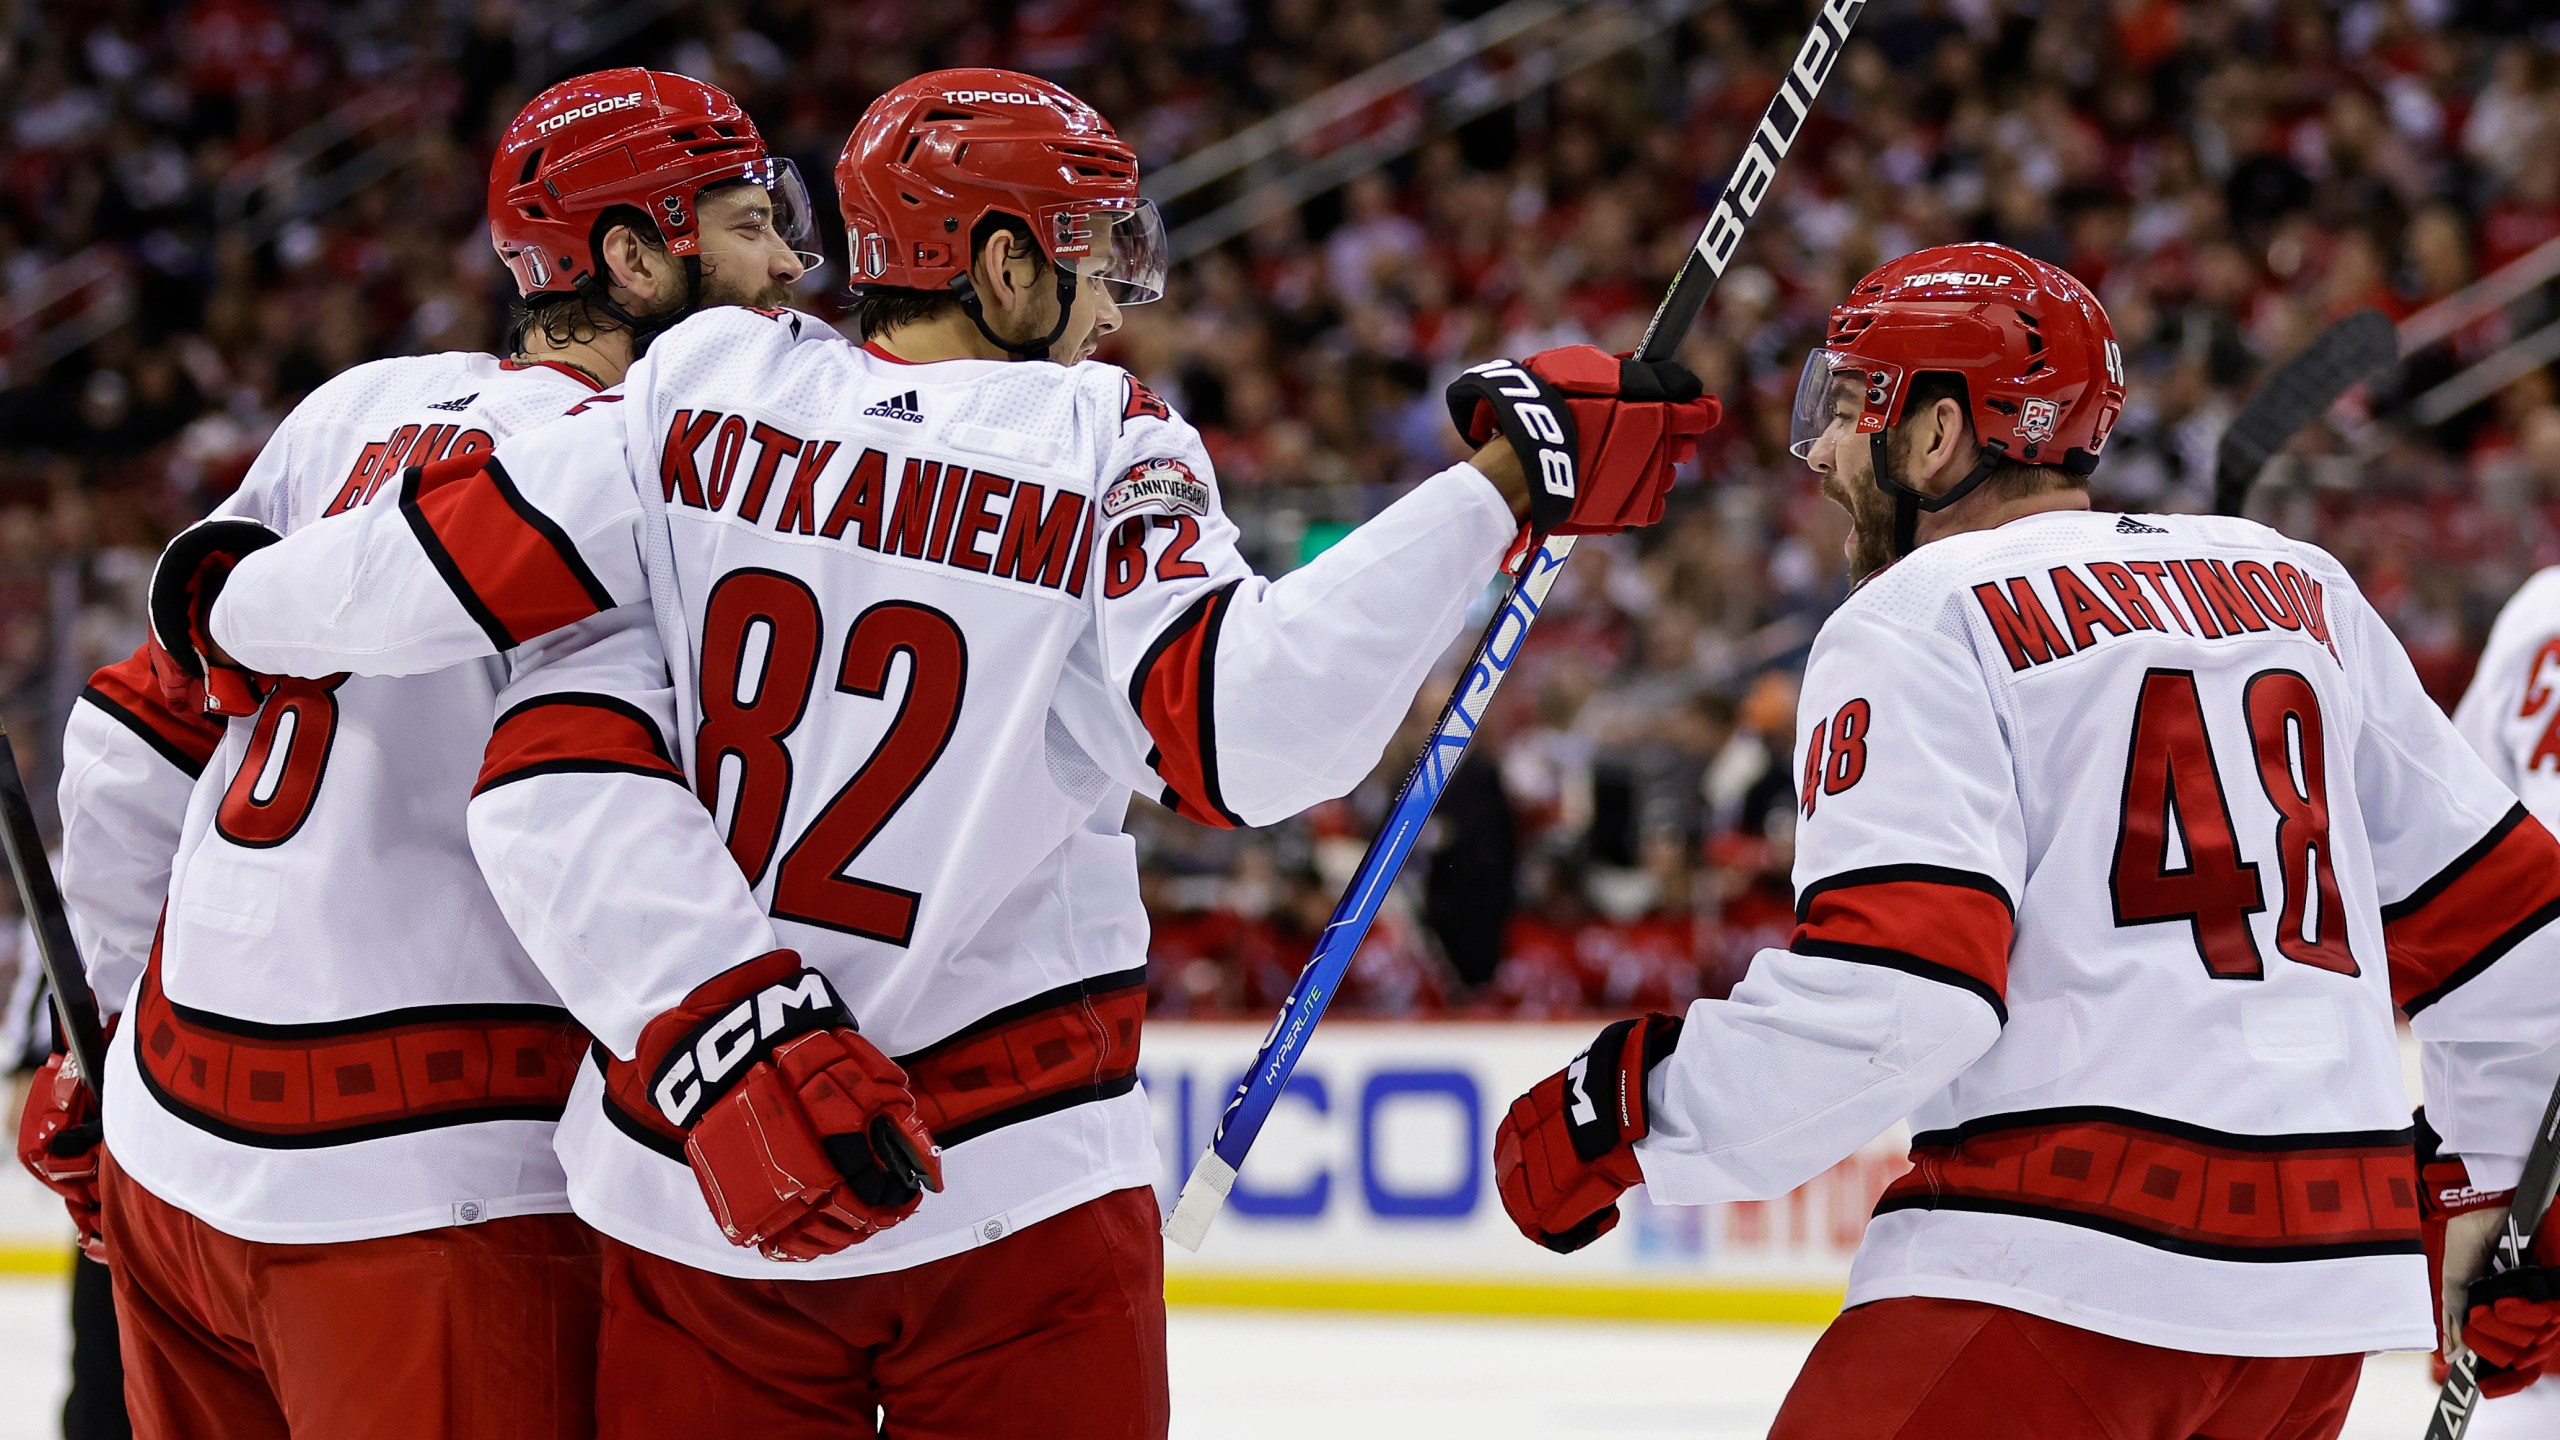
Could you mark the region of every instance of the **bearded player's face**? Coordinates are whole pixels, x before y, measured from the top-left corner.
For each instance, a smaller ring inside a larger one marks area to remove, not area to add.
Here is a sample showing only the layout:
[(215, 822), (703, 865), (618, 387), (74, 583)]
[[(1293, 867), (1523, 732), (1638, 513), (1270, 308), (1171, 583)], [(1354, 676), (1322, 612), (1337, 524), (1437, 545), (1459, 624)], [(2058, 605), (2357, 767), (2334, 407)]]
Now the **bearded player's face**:
[(704, 305), (746, 305), (774, 308), (789, 304), (792, 284), (804, 273), (805, 261), (791, 247), (777, 225), (773, 198), (765, 188), (752, 184), (733, 184), (703, 193), (698, 200), (698, 238), (702, 272), (701, 300)]
[(1832, 385), (1830, 422), (1806, 452), (1807, 463), (1820, 476), (1823, 495), (1848, 513), (1852, 527), (1842, 546), (1852, 581), (1861, 580), (1892, 562), (1893, 503), (1874, 483), (1871, 445), (1856, 426), (1862, 411), (1862, 392), (1856, 379), (1843, 377)]

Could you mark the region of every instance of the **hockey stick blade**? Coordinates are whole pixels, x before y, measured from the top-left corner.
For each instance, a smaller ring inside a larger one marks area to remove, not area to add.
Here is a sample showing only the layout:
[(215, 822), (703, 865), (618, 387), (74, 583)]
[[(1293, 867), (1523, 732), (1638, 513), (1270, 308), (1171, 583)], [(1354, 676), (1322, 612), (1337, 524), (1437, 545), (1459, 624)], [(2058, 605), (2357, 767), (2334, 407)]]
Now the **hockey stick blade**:
[[(2556, 1085), (2530, 1149), (2511, 1202), (2506, 1224), (2492, 1256), (2492, 1271), (2502, 1271), (2524, 1263), (2530, 1242), (2560, 1191), (2560, 1083)], [(2466, 1347), (2457, 1348), (2429, 1419), (2425, 1440), (2464, 1440), (2480, 1402), (2477, 1357)]]
[(2220, 515), (2240, 515), (2249, 490), (2269, 460), (2303, 428), (2352, 388), (2398, 362), (2396, 328), (2378, 311), (2368, 308), (2350, 314), (2319, 334), (2305, 348), (2265, 376), (2226, 429), (2217, 446), (2214, 485), (2214, 511)]
[(5, 727), (0, 725), (0, 845), (4, 845), (24, 913), (34, 932), (38, 954), (72, 1062), (96, 1094), (103, 1072), (105, 1041), (98, 1010), (82, 965), (65, 906), (42, 841), (29, 793)]
[[(1518, 654), (1575, 542), (1555, 535), (1531, 552), (1505, 602), (1489, 625), (1418, 758), (1253, 1061), (1222, 1114), (1213, 1138), (1187, 1179), (1163, 1230), (1168, 1239), (1196, 1252), (1231, 1190), (1238, 1172), (1448, 781), (1473, 739), (1492, 697)], [(1667, 359), (1676, 352), (1731, 259), (1842, 53), (1867, 0), (1825, 0), (1687, 257), (1672, 281), (1635, 352), (1639, 359)]]

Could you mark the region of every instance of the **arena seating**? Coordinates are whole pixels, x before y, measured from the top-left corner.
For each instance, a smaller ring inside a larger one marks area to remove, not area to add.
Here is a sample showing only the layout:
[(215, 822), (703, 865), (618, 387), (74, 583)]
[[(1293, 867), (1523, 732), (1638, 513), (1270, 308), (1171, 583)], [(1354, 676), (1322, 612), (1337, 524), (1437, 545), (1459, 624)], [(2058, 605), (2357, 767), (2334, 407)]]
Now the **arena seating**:
[[(2560, 562), (2560, 389), (2547, 362), (2509, 365), (2480, 402), (2419, 424), (2411, 403), (2549, 323), (2560, 232), (2560, 56), (2533, 5), (2432, 0), (1944, 0), (1879, 9), (1684, 355), (1729, 406), (1668, 524), (1634, 542), (1587, 546), (1445, 805), (1442, 830), (1363, 954), (1342, 1004), (1361, 1013), (1543, 1016), (1672, 1004), (1729, 987), (1756, 948), (1788, 933), (1793, 682), (1816, 624), (1844, 593), (1840, 521), (1785, 452), (1786, 401), (1827, 305), (1871, 264), (1928, 242), (1994, 238), (2071, 268), (2101, 290), (2123, 338), (2134, 400), (2096, 482), (2102, 505), (2202, 509), (2214, 439), (2257, 373), (2349, 310), (2463, 319), (2404, 368), (2269, 478), (2265, 517), (2340, 554), (2449, 704), (2499, 603), (2533, 568)], [(1492, 7), (1414, 0), (1030, 0), (1002, 7), (854, 0), (559, 6), (204, 1), (30, 5), (0, 49), (9, 103), (0, 195), (0, 712), (42, 778), (69, 696), (138, 638), (138, 585), (158, 540), (226, 494), (280, 414), (334, 370), (381, 353), (500, 345), (508, 295), (478, 217), (492, 128), (541, 81), (609, 62), (677, 67), (732, 88), (820, 191), (850, 119), (886, 85), (936, 64), (1005, 63), (1059, 78), (1105, 110), (1159, 167)], [(1290, 566), (1454, 453), (1439, 389), (1465, 362), (1577, 340), (1631, 346), (1802, 26), (1798, 0), (1736, 0), (1699, 9), (1649, 58), (1617, 54), (1452, 130), (1182, 266), (1166, 303), (1134, 313), (1111, 349), (1205, 431), (1231, 508), (1267, 570)], [(1278, 1001), (1415, 747), (1401, 741), (1359, 792), (1266, 833), (1207, 832), (1138, 802), (1163, 1013), (1262, 1016)], [(2517, 281), (2501, 304), (2442, 306), (2496, 272)], [(842, 268), (816, 271), (801, 304), (836, 314)]]

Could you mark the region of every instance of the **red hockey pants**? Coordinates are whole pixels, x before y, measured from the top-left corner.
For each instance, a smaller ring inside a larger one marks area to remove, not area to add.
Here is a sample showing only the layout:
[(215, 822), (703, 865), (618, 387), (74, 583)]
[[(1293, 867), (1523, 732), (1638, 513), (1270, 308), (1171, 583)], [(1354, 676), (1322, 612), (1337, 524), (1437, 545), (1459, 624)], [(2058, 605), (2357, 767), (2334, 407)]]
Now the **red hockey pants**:
[(132, 1422), (138, 1440), (583, 1440), (594, 1435), (593, 1388), (600, 1268), (597, 1236), (568, 1214), (527, 1216), (361, 1241), (297, 1245), (250, 1242), (225, 1234), (149, 1193), (107, 1157), (100, 1185)]
[(1882, 1300), (1846, 1311), (1821, 1337), (1787, 1398), (1769, 1440), (2334, 1440), (2344, 1424), (2362, 1365), (2361, 1355), (2284, 1358), (2214, 1356), (2157, 1348), (2091, 1332), (2014, 1310), (1972, 1302), (1917, 1297)]
[(1143, 1188), (1117, 1191), (958, 1255), (889, 1273), (827, 1280), (753, 1281), (715, 1275), (607, 1239), (599, 1403), (601, 1440), (658, 1440), (672, 1436), (751, 1436), (758, 1440), (875, 1440), (881, 1420), (898, 1440), (1163, 1440), (1169, 1424), (1161, 1245), (1154, 1194)]

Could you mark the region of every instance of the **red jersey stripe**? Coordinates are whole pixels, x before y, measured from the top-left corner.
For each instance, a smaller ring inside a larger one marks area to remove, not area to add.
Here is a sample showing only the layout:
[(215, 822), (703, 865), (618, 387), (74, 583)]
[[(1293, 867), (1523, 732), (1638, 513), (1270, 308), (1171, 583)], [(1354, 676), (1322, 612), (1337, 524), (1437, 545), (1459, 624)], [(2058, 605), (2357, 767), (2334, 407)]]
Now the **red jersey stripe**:
[(227, 730), (223, 720), (174, 708), (163, 698), (149, 664), (146, 643), (126, 659), (98, 669), (81, 695), (127, 728), (191, 778), (200, 776)]
[(183, 1121), (236, 1143), (263, 1148), (316, 1148), (447, 1126), (499, 1120), (559, 1118), (588, 1038), (565, 1011), (553, 1006), (496, 1004), (420, 1007), (316, 1025), (268, 1025), (217, 1016), (173, 1003), (162, 993), (157, 943), (134, 1006), (137, 1069), (159, 1103)]
[(1788, 948), (1800, 953), (1889, 966), (1977, 992), (2006, 1020), (2005, 987), (2014, 916), (2006, 890), (1987, 876), (1930, 866), (1886, 866), (1845, 872), (1808, 885), (1798, 900), (1798, 925)]
[(1220, 828), (1240, 827), (1244, 821), (1224, 805), (1217, 774), (1214, 716), (1214, 665), (1219, 629), (1238, 582), (1231, 582), (1204, 595), (1160, 634), (1135, 670), (1130, 683), (1130, 701), (1156, 745), (1147, 763), (1167, 785), (1161, 802), (1186, 818)]
[(567, 692), (534, 697), (509, 709), (494, 726), (474, 794), (539, 775), (563, 773), (631, 773), (685, 782), (655, 722), (644, 712), (615, 696)]
[[(1122, 1094), (1134, 1089), (1146, 995), (1143, 968), (1068, 983), (995, 1011), (941, 1041), (894, 1059), (907, 1072), (920, 1114), (937, 1144), (946, 1149), (1022, 1121)], [(603, 1101), (607, 1119), (630, 1138), (677, 1162), (684, 1163), (683, 1135), (647, 1104), (608, 1089)], [(609, 1057), (599, 1046), (591, 1055), (600, 1070), (608, 1067)]]
[(1036, 996), (980, 1020), (953, 1036), (897, 1060), (909, 1074), (923, 1120), (940, 1145), (950, 1146), (1034, 1115), (1122, 1092), (1133, 1086), (1146, 1000), (1143, 969), (1081, 982)]
[(424, 550), (458, 600), (500, 652), (615, 605), (612, 598), (558, 526), (526, 501), (493, 454), (412, 467), (404, 474), (401, 506)]
[(2224, 1260), (2291, 1261), (2420, 1251), (2413, 1132), (2352, 1132), (2267, 1136), (2226, 1134), (2135, 1112), (2098, 1106), (1988, 1116), (1955, 1129), (1914, 1136), (1911, 1170), (1889, 1186), (1875, 1211), (1952, 1210), (2015, 1215), (2096, 1229), (2177, 1253)]
[(2384, 933), (2394, 999), (2407, 1013), (2416, 1014), (2462, 984), (2560, 914), (2560, 842), (2519, 803), (2474, 846), (2410, 896), (2383, 909)]

